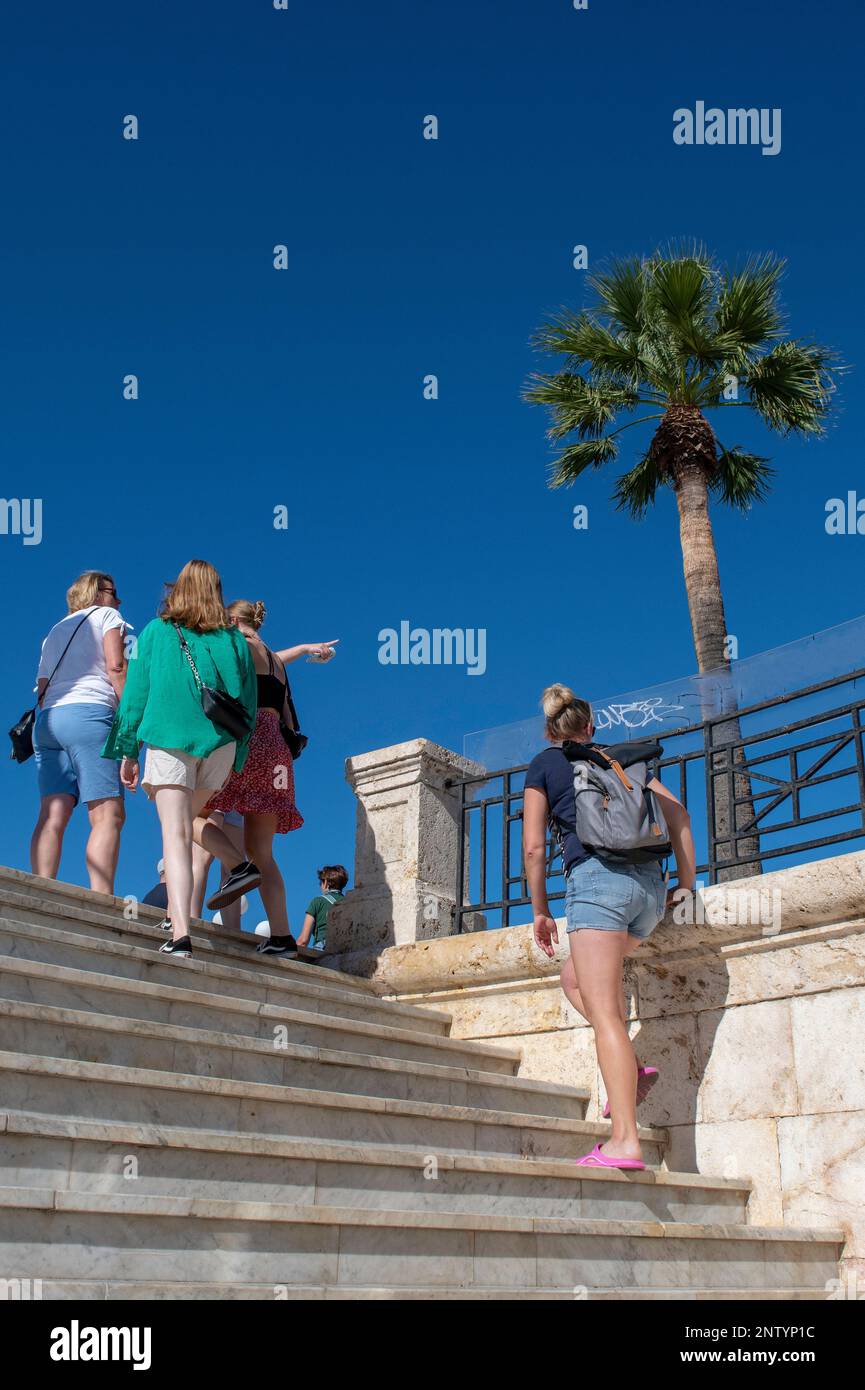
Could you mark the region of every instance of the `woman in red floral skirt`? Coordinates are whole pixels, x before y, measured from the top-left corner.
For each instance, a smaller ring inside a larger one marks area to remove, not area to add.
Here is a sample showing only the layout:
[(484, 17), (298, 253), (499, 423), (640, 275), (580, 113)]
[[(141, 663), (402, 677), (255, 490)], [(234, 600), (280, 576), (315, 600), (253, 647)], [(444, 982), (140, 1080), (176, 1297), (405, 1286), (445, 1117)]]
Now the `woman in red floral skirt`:
[[(258, 635), (266, 614), (264, 603), (239, 600), (227, 606), (228, 616), (247, 640), (255, 668), (258, 691), (258, 708), (247, 760), (241, 772), (233, 774), (225, 785), (209, 802), (202, 817), (213, 811), (236, 812), (243, 816), (246, 855), (261, 871), (260, 893), (267, 913), (271, 935), (256, 948), (260, 954), (284, 955), (295, 954), (298, 946), (289, 929), (284, 882), (273, 854), (273, 837), (299, 828), (304, 821), (295, 804), (293, 760), (279, 725), (286, 709), (287, 679), (284, 666), (304, 655), (323, 663), (333, 658), (336, 639), (325, 643), (303, 644), (273, 653)], [(208, 909), (218, 909), (231, 886), (229, 877), (207, 903)], [(207, 827), (203, 827), (202, 842), (206, 849)]]

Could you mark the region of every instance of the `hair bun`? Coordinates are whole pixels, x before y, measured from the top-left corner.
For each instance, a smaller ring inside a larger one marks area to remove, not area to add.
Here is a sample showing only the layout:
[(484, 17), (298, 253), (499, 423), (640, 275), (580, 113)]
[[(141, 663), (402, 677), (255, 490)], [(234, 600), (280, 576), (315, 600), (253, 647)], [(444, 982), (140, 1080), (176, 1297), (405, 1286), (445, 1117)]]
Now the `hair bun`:
[(554, 684), (545, 689), (542, 696), (542, 707), (545, 718), (549, 721), (554, 720), (569, 706), (573, 704), (575, 700), (574, 692), (568, 687), (561, 684)]
[(252, 606), (253, 612), (253, 622), (256, 629), (260, 628), (263, 624), (266, 616), (266, 607), (262, 601), (255, 601)]

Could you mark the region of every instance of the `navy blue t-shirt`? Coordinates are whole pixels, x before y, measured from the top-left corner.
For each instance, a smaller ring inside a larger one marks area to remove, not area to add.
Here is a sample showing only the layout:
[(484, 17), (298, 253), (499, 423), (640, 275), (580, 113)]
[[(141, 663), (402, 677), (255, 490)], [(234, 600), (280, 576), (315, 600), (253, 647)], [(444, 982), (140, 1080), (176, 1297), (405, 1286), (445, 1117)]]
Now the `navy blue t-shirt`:
[(565, 874), (576, 864), (591, 856), (576, 835), (576, 823), (573, 764), (566, 758), (560, 747), (551, 746), (540, 753), (532, 760), (526, 774), (525, 787), (540, 790), (546, 796), (557, 835), (563, 851), (563, 865)]

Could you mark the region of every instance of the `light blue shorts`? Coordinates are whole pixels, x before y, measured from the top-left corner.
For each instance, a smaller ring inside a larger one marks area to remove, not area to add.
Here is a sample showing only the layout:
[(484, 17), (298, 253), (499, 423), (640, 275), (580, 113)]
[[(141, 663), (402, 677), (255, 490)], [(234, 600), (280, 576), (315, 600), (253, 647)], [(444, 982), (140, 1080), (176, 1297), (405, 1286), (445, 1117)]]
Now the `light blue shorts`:
[(118, 761), (101, 757), (101, 751), (114, 721), (114, 711), (107, 705), (95, 702), (54, 706), (38, 713), (34, 731), (34, 750), (40, 797), (64, 794), (86, 803), (124, 796), (119, 774), (120, 765)]
[(647, 939), (664, 914), (666, 885), (658, 864), (637, 865), (613, 863), (593, 856), (575, 865), (567, 876), (565, 903), (567, 931), (589, 929), (627, 932), (629, 936), (641, 940)]

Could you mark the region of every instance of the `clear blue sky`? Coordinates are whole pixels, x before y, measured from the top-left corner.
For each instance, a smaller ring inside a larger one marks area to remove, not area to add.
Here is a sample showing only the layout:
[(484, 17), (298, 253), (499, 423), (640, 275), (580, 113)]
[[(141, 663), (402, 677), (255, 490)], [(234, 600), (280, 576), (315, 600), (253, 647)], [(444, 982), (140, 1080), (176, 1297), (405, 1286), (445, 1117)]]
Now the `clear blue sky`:
[[(442, 0), (431, 5), (293, 1), (284, 13), (265, 0), (72, 5), (51, 0), (5, 16), (2, 115), (5, 495), (43, 498), (43, 543), (0, 535), (0, 573), (8, 607), (3, 686), (6, 728), (28, 703), (41, 637), (63, 612), (64, 589), (84, 567), (115, 574), (128, 618), (140, 628), (154, 613), (163, 585), (191, 555), (210, 558), (223, 572), (227, 597), (263, 598), (271, 612), (264, 634), (275, 646), (340, 636), (337, 662), (294, 667), (296, 698), (312, 742), (296, 773), (306, 827), (279, 845), (295, 921), (322, 860), (353, 861), (354, 800), (342, 777), (345, 756), (421, 735), (460, 750), (465, 732), (530, 716), (544, 684), (561, 678), (590, 697), (637, 689), (694, 668), (672, 496), (640, 527), (608, 506), (613, 476), (595, 474), (570, 493), (545, 489), (544, 413), (520, 402), (521, 383), (539, 363), (527, 340), (547, 312), (582, 302), (585, 276), (571, 267), (571, 247), (587, 243), (591, 265), (686, 235), (704, 239), (724, 261), (771, 249), (790, 260), (784, 295), (794, 333), (833, 344), (850, 363), (837, 422), (825, 442), (774, 441), (737, 411), (735, 442), (771, 455), (780, 471), (772, 502), (748, 515), (714, 514), (729, 626), (745, 656), (861, 613), (864, 537), (825, 535), (825, 499), (865, 485), (862, 466), (861, 267), (862, 10), (854, 1), (753, 0), (710, 7), (666, 0), (595, 0), (581, 13), (567, 0)], [(674, 146), (672, 112), (695, 104), (782, 108), (783, 151)], [(379, 664), (378, 631), (405, 618), (414, 625), (487, 629), (487, 672)], [(33, 764), (21, 767), (0, 763), (0, 861), (24, 867), (37, 800)], [(139, 793), (130, 806), (117, 891), (145, 892), (160, 848), (155, 813)], [(83, 882), (81, 811), (61, 872)], [(131, 371), (140, 377), (140, 400), (123, 401), (120, 382)], [(589, 504), (589, 532), (572, 530), (575, 503)], [(273, 244), (288, 244), (290, 269), (272, 270)], [(139, 141), (121, 139), (122, 117), (139, 116)], [(440, 400), (423, 400), (422, 377), (439, 375)], [(272, 508), (290, 506), (290, 530), (273, 530)], [(422, 140), (422, 118), (439, 117), (439, 141)]]

